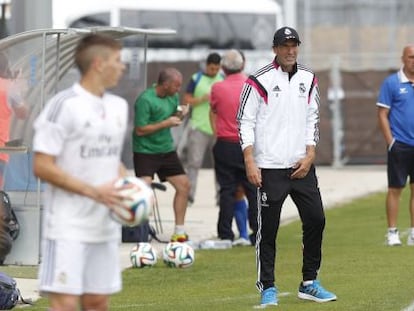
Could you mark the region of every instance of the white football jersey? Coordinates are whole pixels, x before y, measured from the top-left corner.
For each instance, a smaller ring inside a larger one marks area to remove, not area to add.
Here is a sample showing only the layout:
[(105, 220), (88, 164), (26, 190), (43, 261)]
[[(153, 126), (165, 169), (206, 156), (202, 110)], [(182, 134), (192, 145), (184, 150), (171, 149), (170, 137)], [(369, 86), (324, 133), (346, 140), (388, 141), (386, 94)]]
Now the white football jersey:
[[(121, 154), (127, 128), (128, 112), (127, 102), (123, 99), (111, 94), (105, 93), (103, 97), (97, 97), (84, 89), (77, 83), (71, 87), (57, 94), (49, 101), (34, 123), (35, 133), (33, 143), (33, 151), (55, 156), (57, 165), (73, 176), (93, 185), (99, 185), (114, 180), (118, 178)], [(54, 239), (67, 239), (88, 242), (101, 242), (120, 238), (120, 225), (111, 219), (108, 207), (86, 197), (69, 192), (47, 184), (44, 195), (43, 233), (45, 238)]]

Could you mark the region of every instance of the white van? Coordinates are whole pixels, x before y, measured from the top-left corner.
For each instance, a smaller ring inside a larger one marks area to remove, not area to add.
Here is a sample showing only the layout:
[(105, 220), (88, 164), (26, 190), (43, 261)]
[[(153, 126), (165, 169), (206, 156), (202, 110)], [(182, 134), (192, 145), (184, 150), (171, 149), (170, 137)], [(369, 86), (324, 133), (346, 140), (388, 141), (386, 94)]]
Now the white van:
[[(242, 50), (246, 58), (245, 72), (249, 74), (270, 61), (274, 56), (271, 48), (274, 31), (283, 25), (283, 19), (281, 7), (273, 0), (208, 0), (204, 1), (196, 0), (84, 0), (81, 5), (75, 5), (72, 1), (52, 0), (53, 28), (80, 28), (98, 26), (118, 26), (138, 28), (164, 28), (176, 30), (176, 35), (160, 36), (150, 36), (147, 43), (149, 47), (144, 55), (144, 41), (142, 36), (124, 38), (123, 61), (127, 63), (127, 69), (122, 82), (119, 86), (118, 94), (127, 99), (132, 106), (136, 97), (145, 87), (149, 83), (153, 83), (160, 66), (172, 64), (182, 72), (186, 83), (193, 72), (204, 65), (206, 56), (213, 50), (220, 53), (224, 50), (234, 48)], [(127, 167), (132, 167), (130, 151), (123, 155), (123, 160)], [(147, 60), (149, 68), (147, 76), (142, 66), (143, 60)], [(131, 139), (127, 139), (125, 150), (130, 150)], [(176, 129), (174, 136), (181, 137), (180, 129)]]
[[(70, 1), (52, 0), (53, 28), (66, 28), (71, 27), (80, 28), (94, 26), (122, 26), (140, 28), (169, 28), (177, 31), (176, 36), (156, 36), (149, 39), (149, 46), (148, 61), (199, 61), (206, 56), (206, 50), (220, 50), (235, 48), (243, 50), (248, 60), (247, 68), (261, 66), (256, 62), (263, 58), (268, 61), (271, 56), (271, 44), (274, 31), (283, 25), (283, 16), (281, 7), (273, 0), (209, 0), (205, 1), (191, 0), (91, 0), (83, 1), (82, 5), (74, 5)], [(125, 43), (126, 47), (142, 46), (142, 37), (133, 39), (128, 39)]]

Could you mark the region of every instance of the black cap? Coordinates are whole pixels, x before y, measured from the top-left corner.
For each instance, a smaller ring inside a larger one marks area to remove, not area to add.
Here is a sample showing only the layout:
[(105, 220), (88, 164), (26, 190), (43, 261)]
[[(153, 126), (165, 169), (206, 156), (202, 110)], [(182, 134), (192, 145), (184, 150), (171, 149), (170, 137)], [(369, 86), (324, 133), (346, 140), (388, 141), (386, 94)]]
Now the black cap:
[(273, 42), (273, 46), (277, 46), (283, 44), (285, 41), (290, 40), (295, 40), (299, 45), (301, 42), (299, 36), (296, 30), (290, 27), (282, 27), (275, 32)]

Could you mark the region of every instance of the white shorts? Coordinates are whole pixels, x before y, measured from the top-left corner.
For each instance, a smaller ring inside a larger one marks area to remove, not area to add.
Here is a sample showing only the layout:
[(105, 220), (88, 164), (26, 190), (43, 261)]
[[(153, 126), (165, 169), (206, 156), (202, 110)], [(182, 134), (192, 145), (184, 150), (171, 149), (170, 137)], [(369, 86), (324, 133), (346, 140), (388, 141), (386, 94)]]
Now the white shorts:
[(40, 292), (45, 295), (49, 292), (71, 294), (71, 295), (94, 294), (108, 295), (121, 291), (122, 283), (119, 255), (119, 241), (114, 241), (99, 243), (86, 243), (77, 241), (63, 240), (47, 240), (43, 240), (41, 262), (39, 272)]

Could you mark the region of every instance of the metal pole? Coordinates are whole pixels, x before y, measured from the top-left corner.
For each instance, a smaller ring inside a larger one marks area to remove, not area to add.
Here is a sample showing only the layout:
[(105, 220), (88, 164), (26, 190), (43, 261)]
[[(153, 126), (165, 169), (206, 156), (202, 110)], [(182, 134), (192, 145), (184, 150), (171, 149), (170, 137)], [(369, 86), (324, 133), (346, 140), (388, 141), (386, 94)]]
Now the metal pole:
[(0, 39), (4, 38), (8, 36), (8, 33), (6, 19), (6, 7), (8, 5), (4, 2), (2, 3), (1, 4), (1, 13), (0, 30)]
[(297, 27), (297, 19), (296, 15), (297, 5), (297, 0), (284, 0), (283, 5), (284, 9), (283, 9), (285, 17), (285, 25), (295, 28)]
[(311, 61), (312, 47), (311, 42), (312, 22), (311, 1), (309, 0), (304, 0), (304, 41), (303, 39), (304, 45), (304, 54), (305, 58), (304, 62), (307, 66), (311, 66)]
[(342, 158), (343, 148), (343, 119), (342, 114), (341, 101), (344, 97), (344, 93), (341, 85), (340, 62), (340, 57), (336, 54), (332, 59), (332, 65), (330, 75), (331, 86), (328, 93), (328, 98), (331, 103), (330, 107), (332, 112), (332, 125), (333, 147), (333, 161), (332, 166), (336, 168), (344, 166), (344, 159)]
[(147, 65), (147, 59), (148, 41), (148, 36), (146, 33), (144, 36), (144, 91), (147, 87), (147, 74), (148, 70)]
[[(388, 0), (389, 8), (389, 22), (388, 39), (389, 45), (388, 43), (389, 50), (388, 50), (390, 55), (393, 55), (394, 52), (400, 52), (395, 50), (397, 46), (395, 43), (395, 39), (397, 36), (397, 26), (396, 24), (397, 20), (397, 16), (396, 1), (392, 0)], [(388, 57), (388, 67), (392, 69), (393, 63), (393, 59), (392, 57)]]
[[(42, 53), (41, 74), (41, 78), (40, 83), (41, 81), (40, 92), (40, 104), (43, 109), (44, 106), (44, 100), (45, 78), (44, 80), (45, 75), (46, 45), (46, 39), (47, 35), (45, 31), (42, 35)], [(37, 178), (36, 204), (36, 208), (38, 209), (39, 219), (40, 217), (39, 221), (40, 225), (42, 223), (41, 204), (41, 182), (39, 178)], [(39, 235), (39, 249), (41, 248), (41, 238)], [(39, 250), (39, 262), (40, 262), (41, 253)], [(41, 235), (41, 230), (39, 230), (39, 234)]]
[(56, 43), (56, 56), (55, 75), (55, 86), (54, 91), (55, 89), (55, 93), (57, 93), (58, 89), (59, 76), (60, 60), (60, 45), (61, 33), (57, 34)]

